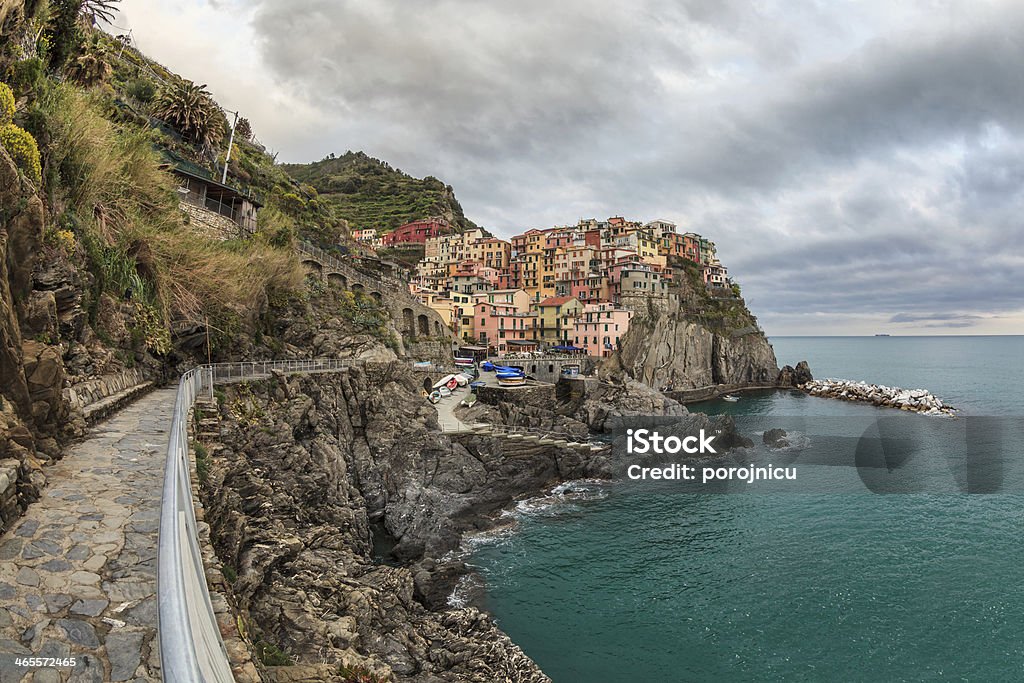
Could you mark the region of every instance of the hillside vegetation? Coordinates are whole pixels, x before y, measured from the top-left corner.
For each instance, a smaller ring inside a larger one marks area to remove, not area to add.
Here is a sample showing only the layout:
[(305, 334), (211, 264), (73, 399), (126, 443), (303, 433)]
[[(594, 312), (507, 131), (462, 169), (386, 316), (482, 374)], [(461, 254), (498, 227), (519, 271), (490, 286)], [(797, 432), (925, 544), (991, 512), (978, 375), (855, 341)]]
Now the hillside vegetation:
[[(0, 92), (6, 93), (4, 119), (12, 119), (20, 137), (0, 142), (23, 174), (19, 188), (3, 188), (22, 197), (40, 197), (45, 210), (39, 223), (48, 287), (75, 292), (73, 308), (80, 308), (97, 337), (124, 350), (126, 360), (145, 353), (161, 358), (172, 352), (174, 326), (208, 323), (217, 333), (263, 314), (267, 301), (301, 289), (303, 272), (290, 246), (310, 208), (308, 199), (290, 203), (284, 195), (301, 189), (251, 143), (236, 145), (235, 164), (250, 163), (255, 171), (267, 169), (266, 175), (251, 174), (246, 180), (263, 194), (271, 210), (254, 239), (212, 240), (190, 227), (179, 207), (175, 179), (162, 169), (161, 150), (168, 150), (215, 173), (216, 145), (196, 146), (170, 126), (157, 124), (151, 114), (161, 96), (183, 80), (80, 19), (81, 3), (51, 5), (35, 3), (20, 21), (7, 21), (4, 49), (0, 51)], [(30, 331), (36, 339), (70, 348), (81, 340), (81, 323), (69, 323)], [(208, 102), (214, 126), (222, 130), (224, 114), (213, 100)], [(294, 216), (275, 207), (288, 204)]]
[(286, 164), (281, 167), (296, 180), (315, 189), (319, 194), (319, 200), (328, 207), (333, 217), (347, 221), (351, 229), (373, 228), (384, 233), (410, 221), (435, 216), (442, 216), (451, 222), (457, 231), (477, 227), (465, 217), (451, 187), (431, 175), (420, 180), (362, 152), (350, 151), (339, 157), (331, 155), (320, 161), (307, 164)]

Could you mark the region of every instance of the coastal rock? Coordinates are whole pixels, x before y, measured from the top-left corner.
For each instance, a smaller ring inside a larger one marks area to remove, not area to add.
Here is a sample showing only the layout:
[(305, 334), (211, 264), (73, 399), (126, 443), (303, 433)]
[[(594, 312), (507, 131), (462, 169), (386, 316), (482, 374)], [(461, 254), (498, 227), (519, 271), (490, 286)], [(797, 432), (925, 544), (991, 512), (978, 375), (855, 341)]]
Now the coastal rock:
[(762, 442), (772, 448), (781, 448), (788, 447), (790, 443), (787, 437), (788, 435), (784, 429), (774, 428), (765, 431), (762, 436)]
[(813, 376), (806, 360), (799, 362), (795, 369), (791, 366), (787, 365), (780, 370), (777, 381), (777, 385), (781, 387), (797, 387), (813, 380)]
[[(534, 440), (516, 443), (486, 434), (440, 434), (434, 409), (420, 395), (422, 380), (403, 362), (372, 364), (326, 375), (277, 377), (262, 382), (230, 388), (223, 406), (220, 444), (210, 444), (211, 467), (203, 493), (206, 517), (219, 558), (238, 575), (231, 587), (243, 615), (258, 636), (292, 657), (298, 667), (328, 662), (373, 668), (399, 681), (547, 681), (547, 676), (485, 615), (472, 608), (438, 613), (466, 568), (449, 554), (458, 548), (465, 530), (485, 530), (496, 523), (498, 513), (520, 497), (539, 493), (566, 479), (609, 475), (608, 463), (600, 456)], [(391, 547), (386, 555), (376, 556), (374, 547)]]
[(590, 385), (584, 397), (573, 407), (573, 416), (594, 431), (599, 432), (609, 431), (623, 418), (634, 416), (682, 416), (687, 414), (687, 409), (676, 401), (653, 389), (649, 385), (626, 376), (619, 378), (612, 378)]
[(867, 403), (880, 407), (888, 407), (931, 415), (953, 415), (957, 410), (933, 395), (925, 389), (916, 389), (910, 390), (882, 385), (869, 384), (865, 382), (831, 378), (823, 380), (812, 380), (800, 385), (800, 389), (813, 396)]
[(709, 297), (702, 284), (693, 283), (679, 268), (674, 273), (676, 284), (658, 305), (651, 300), (638, 309), (618, 350), (602, 365), (603, 376), (616, 375), (621, 372), (651, 387), (673, 391), (700, 388), (720, 384), (755, 386), (773, 386), (778, 378), (779, 370), (772, 347), (741, 299), (720, 300)]

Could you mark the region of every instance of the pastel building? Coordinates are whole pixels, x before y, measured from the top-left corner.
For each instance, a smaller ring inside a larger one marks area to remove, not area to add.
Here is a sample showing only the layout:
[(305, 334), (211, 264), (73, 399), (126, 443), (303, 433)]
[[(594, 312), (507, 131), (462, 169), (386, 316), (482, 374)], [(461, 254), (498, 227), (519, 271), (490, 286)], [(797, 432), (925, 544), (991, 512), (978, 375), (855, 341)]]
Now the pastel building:
[(571, 344), (574, 333), (574, 325), (584, 306), (574, 297), (563, 296), (549, 298), (537, 304), (537, 340), (543, 342), (554, 345), (562, 345)]
[(530, 298), (526, 291), (521, 288), (511, 288), (507, 289), (497, 289), (476, 295), (474, 298), (474, 303), (487, 302), (485, 303), (510, 305), (514, 307), (516, 311), (524, 312), (529, 310), (530, 302)]
[(474, 306), (476, 337), (479, 343), (493, 347), (500, 354), (506, 353), (514, 348), (520, 348), (530, 345), (535, 345), (536, 312), (520, 312), (511, 304), (480, 302)]
[(728, 276), (728, 271), (720, 262), (716, 257), (711, 262), (704, 266), (703, 273), (703, 278), (706, 286), (711, 287), (728, 287), (731, 283)]
[(633, 312), (627, 309), (617, 308), (610, 302), (586, 304), (580, 316), (575, 320), (572, 339), (574, 345), (584, 349), (587, 355), (605, 357), (609, 356), (617, 349), (621, 339), (628, 331)]

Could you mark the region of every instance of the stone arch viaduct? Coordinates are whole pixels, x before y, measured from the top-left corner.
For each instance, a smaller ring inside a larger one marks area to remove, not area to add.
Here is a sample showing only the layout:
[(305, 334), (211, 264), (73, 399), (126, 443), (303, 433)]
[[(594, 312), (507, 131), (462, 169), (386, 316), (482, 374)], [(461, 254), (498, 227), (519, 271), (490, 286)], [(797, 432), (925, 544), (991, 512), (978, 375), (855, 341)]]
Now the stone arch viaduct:
[(371, 297), (388, 310), (396, 327), (406, 339), (414, 342), (425, 338), (457, 340), (447, 323), (437, 312), (424, 305), (408, 292), (407, 284), (395, 278), (368, 274), (360, 271), (315, 246), (302, 242), (295, 248), (303, 265), (311, 274), (324, 280), (328, 286), (350, 291), (355, 294)]

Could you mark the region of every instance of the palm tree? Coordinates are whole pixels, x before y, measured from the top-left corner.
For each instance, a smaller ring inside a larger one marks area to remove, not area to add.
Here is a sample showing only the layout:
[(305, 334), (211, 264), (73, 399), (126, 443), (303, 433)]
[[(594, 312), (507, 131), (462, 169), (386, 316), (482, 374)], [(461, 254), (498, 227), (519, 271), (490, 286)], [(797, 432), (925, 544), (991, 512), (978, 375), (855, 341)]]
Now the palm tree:
[(198, 85), (191, 81), (179, 78), (161, 90), (154, 107), (153, 115), (175, 128), (185, 138), (193, 142), (213, 147), (220, 142), (224, 133), (224, 114), (214, 101), (205, 84)]
[(101, 21), (112, 24), (120, 0), (83, 0), (81, 7), (81, 14), (89, 21), (91, 25), (95, 26)]

